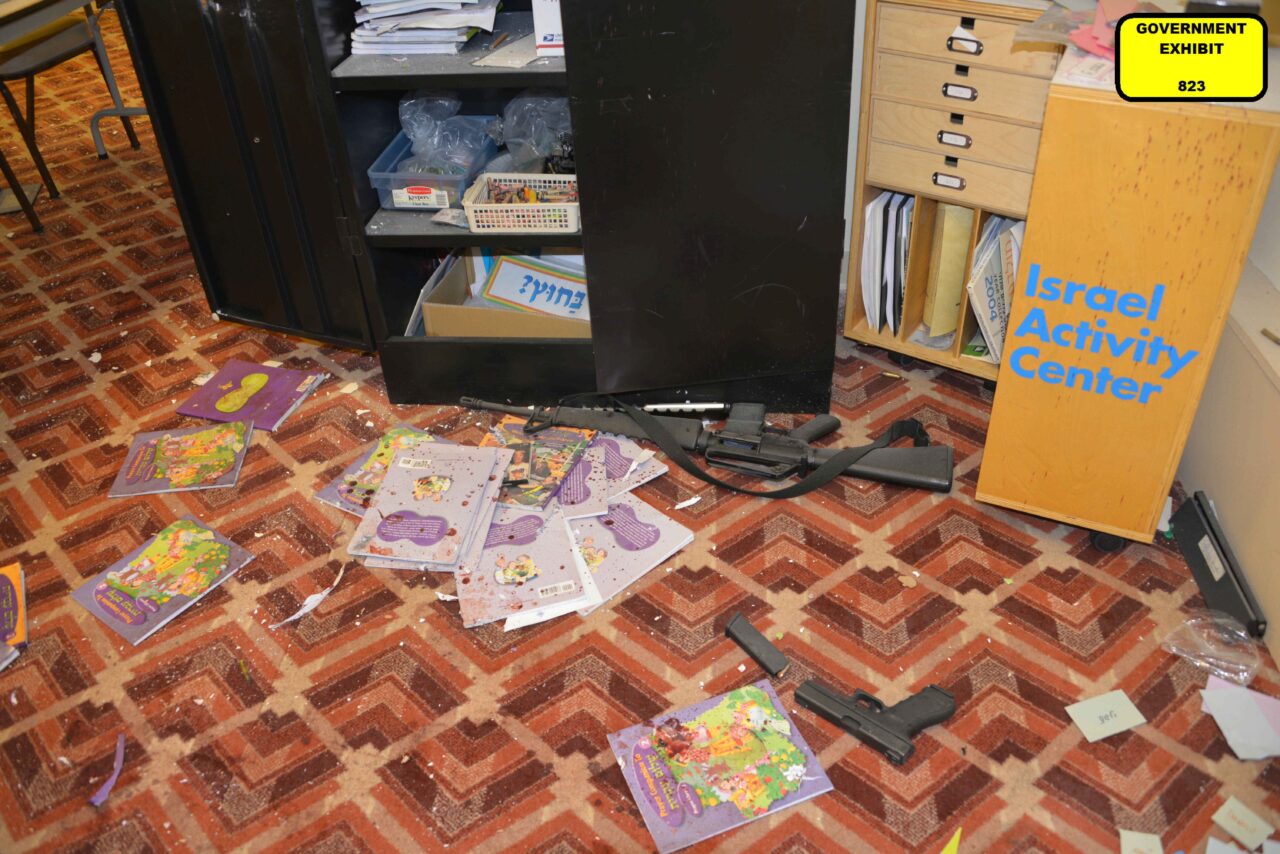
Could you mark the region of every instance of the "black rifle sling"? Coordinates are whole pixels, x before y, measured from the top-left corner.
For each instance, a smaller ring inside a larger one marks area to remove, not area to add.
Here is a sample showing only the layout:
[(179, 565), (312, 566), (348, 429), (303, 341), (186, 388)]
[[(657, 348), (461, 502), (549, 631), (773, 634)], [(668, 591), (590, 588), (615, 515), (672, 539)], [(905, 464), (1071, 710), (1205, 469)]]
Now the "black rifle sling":
[(842, 449), (797, 482), (776, 490), (753, 490), (737, 486), (715, 477), (696, 465), (685, 450), (666, 428), (648, 412), (614, 398), (610, 402), (628, 414), (655, 444), (682, 469), (705, 482), (738, 493), (755, 496), (782, 499), (801, 496), (819, 488), (839, 477), (846, 469), (874, 450), (885, 447), (901, 438), (911, 437), (917, 447), (927, 445), (929, 440), (922, 424), (913, 418), (894, 422), (887, 431), (870, 444), (858, 447)]

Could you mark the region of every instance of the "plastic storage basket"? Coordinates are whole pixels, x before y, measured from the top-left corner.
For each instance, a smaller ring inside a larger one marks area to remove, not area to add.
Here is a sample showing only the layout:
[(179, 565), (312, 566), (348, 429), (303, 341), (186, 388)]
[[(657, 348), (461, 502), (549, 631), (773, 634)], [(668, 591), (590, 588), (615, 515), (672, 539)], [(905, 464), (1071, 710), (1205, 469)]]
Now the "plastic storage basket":
[(537, 192), (571, 190), (576, 198), (578, 184), (575, 175), (501, 173), (486, 173), (481, 175), (464, 195), (463, 205), (471, 231), (494, 233), (574, 233), (580, 230), (579, 202), (531, 203), (493, 203), (493, 189), (496, 184), (522, 184)]
[(465, 189), (497, 152), (497, 146), (492, 139), (487, 140), (485, 149), (465, 175), (434, 175), (396, 172), (398, 165), (412, 155), (412, 143), (402, 130), (367, 170), (371, 186), (378, 191), (381, 208), (397, 210), (434, 210), (460, 206)]

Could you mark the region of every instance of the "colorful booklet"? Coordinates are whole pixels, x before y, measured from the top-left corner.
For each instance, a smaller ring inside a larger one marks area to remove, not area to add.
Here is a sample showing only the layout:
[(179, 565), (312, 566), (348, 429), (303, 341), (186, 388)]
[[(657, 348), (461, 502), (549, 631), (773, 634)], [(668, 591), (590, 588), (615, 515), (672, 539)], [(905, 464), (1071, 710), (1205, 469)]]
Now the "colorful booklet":
[(584, 617), (673, 555), (693, 540), (693, 532), (672, 520), (639, 499), (627, 494), (614, 501), (605, 515), (574, 520), (570, 525), (576, 546), (575, 552), (590, 604), (579, 611)]
[(0, 567), (0, 642), (14, 648), (26, 646), (28, 634), (26, 603), (25, 576), (20, 564), (15, 563)]
[(256, 429), (273, 431), (324, 381), (326, 374), (271, 367), (233, 359), (226, 363), (177, 410), (179, 414), (223, 422), (242, 420), (252, 422)]
[(422, 442), (440, 442), (451, 445), (451, 440), (435, 437), (432, 433), (407, 425), (401, 425), (391, 429), (381, 437), (371, 450), (349, 466), (340, 476), (316, 493), (315, 498), (357, 516), (362, 516), (370, 505), (394, 456), (399, 451)]
[(568, 473), (560, 487), (555, 499), (567, 519), (601, 515), (607, 512), (610, 500), (666, 473), (669, 468), (633, 441), (624, 437), (600, 434), (595, 438), (583, 456)]
[(184, 517), (165, 528), (144, 544), (84, 584), (73, 593), (73, 598), (131, 644), (137, 645), (188, 608), (253, 558), (251, 554), (191, 517)]
[[(468, 540), (460, 549), (456, 560), (450, 564), (428, 563), (375, 556), (366, 556), (361, 559), (365, 567), (390, 569), (402, 571), (420, 571), (455, 572), (476, 565), (485, 544), (484, 532), (488, 531), (498, 506), (498, 500), (501, 488), (501, 481), (496, 477), (488, 482), (478, 503), (479, 507), (478, 516)], [(506, 464), (504, 455), (502, 465)]]
[(347, 549), (352, 555), (382, 557), (422, 564), (455, 564), (475, 532), (474, 527), (481, 518), (486, 490), (497, 488), (512, 453), (503, 449), (424, 443), (402, 450), (396, 454), (369, 508), (365, 513)]
[(595, 431), (570, 428), (552, 427), (533, 434), (525, 434), (524, 429), (525, 419), (515, 416), (505, 416), (480, 443), (482, 447), (503, 447), (512, 450), (515, 456), (506, 473), (505, 480), (524, 482), (504, 488), (501, 502), (506, 505), (540, 510), (546, 508), (559, 489), (564, 478), (583, 454), (595, 435)]
[(498, 620), (526, 609), (538, 609), (581, 598), (583, 593), (582, 580), (572, 554), (572, 541), (564, 518), (558, 511), (544, 514), (504, 506), (497, 512), (485, 538), (483, 550), (475, 566), (456, 572), (458, 598), (464, 626), (469, 628)]
[(118, 497), (234, 486), (247, 453), (253, 425), (242, 421), (233, 421), (222, 424), (139, 434), (133, 441), (123, 466), (108, 493), (108, 497)]
[(768, 680), (763, 680), (610, 735), (608, 740), (659, 853), (673, 852), (832, 790), (833, 785), (789, 716)]

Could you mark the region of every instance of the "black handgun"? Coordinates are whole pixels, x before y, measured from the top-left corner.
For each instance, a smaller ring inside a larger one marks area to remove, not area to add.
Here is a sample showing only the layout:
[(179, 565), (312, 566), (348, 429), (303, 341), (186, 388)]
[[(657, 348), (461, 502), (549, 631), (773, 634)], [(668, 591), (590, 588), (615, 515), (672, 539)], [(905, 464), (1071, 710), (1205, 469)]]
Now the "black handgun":
[(925, 728), (948, 720), (956, 711), (955, 701), (950, 693), (935, 685), (930, 685), (919, 693), (889, 707), (869, 693), (858, 689), (851, 697), (840, 696), (816, 681), (810, 679), (796, 689), (795, 698), (800, 705), (839, 726), (882, 753), (894, 764), (901, 765), (914, 753), (913, 737)]

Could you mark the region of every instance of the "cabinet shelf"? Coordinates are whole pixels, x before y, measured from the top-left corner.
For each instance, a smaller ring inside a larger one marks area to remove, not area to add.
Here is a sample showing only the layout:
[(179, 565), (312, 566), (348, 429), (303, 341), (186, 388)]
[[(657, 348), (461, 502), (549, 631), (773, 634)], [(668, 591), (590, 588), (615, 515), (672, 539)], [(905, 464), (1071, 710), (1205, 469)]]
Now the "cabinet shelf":
[(845, 336), (862, 343), (883, 348), (891, 352), (896, 352), (923, 361), (949, 368), (988, 380), (995, 380), (999, 372), (999, 365), (969, 356), (957, 355), (952, 349), (940, 350), (928, 348), (905, 340), (901, 340), (891, 334), (883, 333), (870, 329), (864, 316), (851, 328), (846, 328)]
[(491, 45), (503, 34), (508, 35), (499, 49), (533, 32), (532, 13), (511, 12), (498, 14), (494, 32), (475, 35), (457, 55), (350, 55), (331, 71), (332, 82), (338, 91), (403, 90), (421, 87), (444, 88), (512, 88), (565, 86), (567, 80), (564, 57), (542, 57), (521, 68), (474, 66), (473, 62), (491, 51)]
[(431, 221), (435, 211), (395, 211), (379, 209), (365, 227), (366, 240), (371, 246), (385, 248), (444, 248), (470, 246), (522, 249), (548, 246), (569, 247), (581, 247), (582, 233), (533, 233), (519, 234), (497, 233), (477, 233)]

